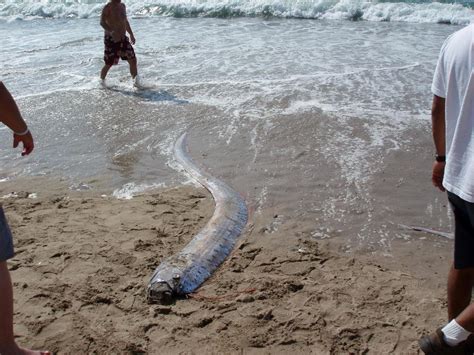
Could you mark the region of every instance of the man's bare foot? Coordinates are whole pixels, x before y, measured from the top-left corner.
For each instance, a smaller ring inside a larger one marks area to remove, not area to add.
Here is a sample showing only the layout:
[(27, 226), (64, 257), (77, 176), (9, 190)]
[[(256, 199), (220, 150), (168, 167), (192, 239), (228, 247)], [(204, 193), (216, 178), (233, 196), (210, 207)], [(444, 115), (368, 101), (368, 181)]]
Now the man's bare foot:
[(19, 354), (24, 355), (51, 355), (51, 352), (47, 351), (35, 351), (33, 350), (20, 348), (21, 353)]
[(22, 348), (15, 344), (13, 346), (3, 347), (0, 346), (0, 355), (52, 355), (52, 353), (48, 351), (38, 351)]
[(139, 76), (140, 75), (136, 75), (133, 79), (132, 77), (133, 82), (133, 86), (138, 89), (144, 89), (143, 83), (142, 82)]
[(105, 78), (103, 80), (101, 77), (100, 82), (101, 89), (102, 88), (107, 88), (107, 86)]

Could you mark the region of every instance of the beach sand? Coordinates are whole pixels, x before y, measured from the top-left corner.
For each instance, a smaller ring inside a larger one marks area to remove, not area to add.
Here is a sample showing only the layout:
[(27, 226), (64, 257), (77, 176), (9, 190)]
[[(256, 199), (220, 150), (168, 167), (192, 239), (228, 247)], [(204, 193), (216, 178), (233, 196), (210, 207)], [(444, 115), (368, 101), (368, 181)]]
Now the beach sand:
[[(313, 238), (308, 235), (309, 225), (287, 223), (277, 228), (279, 217), (271, 207), (253, 216), (233, 253), (212, 277), (195, 293), (170, 305), (147, 305), (145, 295), (146, 283), (162, 258), (179, 250), (203, 227), (213, 212), (213, 199), (207, 191), (188, 186), (147, 192), (130, 200), (119, 200), (99, 191), (71, 191), (60, 181), (42, 178), (22, 179), (1, 183), (1, 196), (15, 192), (14, 196), (3, 198), (3, 205), (13, 231), (17, 254), (9, 263), (15, 291), (15, 330), (20, 344), (64, 354), (255, 354), (302, 353), (327, 354), (416, 354), (418, 337), (443, 323), (446, 317), (445, 286), (452, 246), (449, 240), (419, 232), (405, 231), (411, 239), (392, 246), (390, 258), (381, 251), (362, 250), (347, 253), (344, 247), (351, 231), (339, 231), (334, 238)], [(381, 218), (389, 214), (392, 221), (391, 233), (403, 233), (395, 222), (402, 222), (426, 205), (425, 194), (433, 195), (429, 180), (431, 146), (426, 125), (415, 132), (412, 147), (417, 154), (395, 151), (385, 157), (386, 167), (374, 181), (370, 191)], [(434, 213), (433, 222), (441, 218)], [(406, 180), (400, 184), (400, 175)]]
[[(455, 26), (381, 22), (243, 18), (222, 19), (154, 17), (141, 14), (132, 19), (139, 37), (137, 52), (146, 90), (132, 90), (126, 62), (111, 71), (108, 90), (99, 87), (97, 75), (102, 65), (102, 32), (96, 18), (5, 22), (4, 77), (35, 137), (36, 147), (32, 158), (20, 158), (18, 150), (11, 149), (11, 131), (0, 129), (1, 171), (0, 196), (11, 226), (17, 255), (9, 261), (15, 292), (15, 328), (19, 344), (62, 354), (416, 354), (418, 337), (432, 331), (446, 320), (445, 288), (453, 241), (402, 228), (401, 223), (448, 231), (453, 228), (444, 194), (434, 189), (429, 181), (434, 152), (429, 123), (430, 81), (442, 41), (455, 30)], [(186, 180), (173, 159), (173, 142), (187, 131), (190, 154), (196, 164), (240, 192), (249, 205), (249, 223), (234, 250), (213, 276), (194, 294), (171, 305), (147, 305), (145, 294), (147, 283), (162, 259), (180, 250), (207, 223), (215, 207), (208, 191), (180, 183)], [(152, 186), (168, 187), (148, 191), (130, 200), (117, 200), (111, 193), (129, 186), (136, 191)]]

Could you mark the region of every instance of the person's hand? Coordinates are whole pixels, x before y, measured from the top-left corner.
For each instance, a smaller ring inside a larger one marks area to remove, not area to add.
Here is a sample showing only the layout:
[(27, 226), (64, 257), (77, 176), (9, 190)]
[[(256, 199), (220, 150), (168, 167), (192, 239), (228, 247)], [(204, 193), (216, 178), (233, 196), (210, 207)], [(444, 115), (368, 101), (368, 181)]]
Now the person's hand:
[(432, 174), (432, 181), (433, 185), (439, 189), (444, 192), (446, 190), (445, 189), (442, 184), (444, 175), (445, 166), (445, 162), (441, 162), (435, 161), (433, 165)]
[(130, 41), (132, 45), (135, 45), (136, 41), (136, 40), (133, 34), (130, 34)]
[(33, 138), (30, 132), (26, 133), (28, 134), (22, 135), (18, 135), (14, 133), (13, 136), (13, 148), (19, 147), (18, 146), (20, 142), (23, 144), (22, 156), (28, 155), (33, 151), (34, 147), (34, 143)]

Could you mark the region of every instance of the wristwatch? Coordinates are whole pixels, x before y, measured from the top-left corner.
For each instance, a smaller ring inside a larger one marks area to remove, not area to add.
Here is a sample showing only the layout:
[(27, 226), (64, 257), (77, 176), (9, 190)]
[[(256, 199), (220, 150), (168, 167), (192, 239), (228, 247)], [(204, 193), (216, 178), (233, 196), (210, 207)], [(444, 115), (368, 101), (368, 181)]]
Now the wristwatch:
[(435, 156), (435, 160), (438, 162), (446, 162), (446, 156), (444, 155), (440, 155), (436, 154)]

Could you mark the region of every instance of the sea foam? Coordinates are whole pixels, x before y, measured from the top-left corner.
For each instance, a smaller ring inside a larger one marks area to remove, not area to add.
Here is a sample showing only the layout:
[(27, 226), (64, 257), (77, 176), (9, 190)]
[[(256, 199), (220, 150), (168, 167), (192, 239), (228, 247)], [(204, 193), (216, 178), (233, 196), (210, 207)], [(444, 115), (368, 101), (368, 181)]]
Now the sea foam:
[[(391, 2), (352, 0), (305, 0), (299, 1), (287, 0), (157, 0), (127, 0), (127, 4), (129, 15), (139, 17), (167, 16), (172, 17), (211, 17), (222, 18), (245, 17), (283, 18), (382, 21), (411, 22), (418, 23), (437, 23), (456, 24), (460, 25), (469, 23), (473, 15), (469, 3), (448, 3), (415, 1)], [(9, 21), (36, 18), (87, 18), (99, 16), (105, 2), (98, 0), (2, 0), (0, 4), (0, 19)]]

